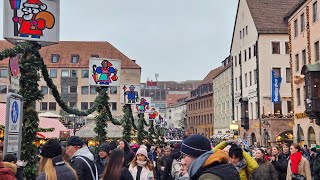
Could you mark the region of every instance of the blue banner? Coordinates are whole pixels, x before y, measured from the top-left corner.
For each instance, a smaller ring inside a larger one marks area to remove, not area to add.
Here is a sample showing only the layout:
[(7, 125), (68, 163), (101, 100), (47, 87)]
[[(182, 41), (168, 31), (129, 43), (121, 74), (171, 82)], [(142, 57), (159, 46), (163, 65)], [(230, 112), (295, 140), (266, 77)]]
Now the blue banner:
[(272, 90), (271, 101), (275, 103), (279, 102), (281, 101), (280, 92), (280, 87), (282, 79), (280, 75), (276, 74), (274, 71), (270, 71), (272, 72)]

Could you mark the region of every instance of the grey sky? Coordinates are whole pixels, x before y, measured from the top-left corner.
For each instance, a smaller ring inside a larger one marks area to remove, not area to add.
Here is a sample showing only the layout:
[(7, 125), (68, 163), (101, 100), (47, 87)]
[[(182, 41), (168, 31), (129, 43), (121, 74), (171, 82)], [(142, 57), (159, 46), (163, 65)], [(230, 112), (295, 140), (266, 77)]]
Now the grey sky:
[[(148, 78), (154, 80), (154, 74), (159, 73), (159, 80), (174, 80), (178, 81), (203, 79), (210, 70), (221, 65), (221, 61), (228, 55), (232, 36), (233, 28), (237, 5), (237, 0), (157, 0), (132, 0), (128, 1), (118, 0), (61, 0), (61, 13), (60, 40), (108, 41), (131, 59), (135, 59), (142, 68), (141, 82), (145, 82)], [(0, 28), (0, 36), (2, 39), (4, 29)], [(3, 4), (1, 0), (0, 9), (3, 9)], [(3, 21), (0, 17), (0, 24), (2, 27)]]

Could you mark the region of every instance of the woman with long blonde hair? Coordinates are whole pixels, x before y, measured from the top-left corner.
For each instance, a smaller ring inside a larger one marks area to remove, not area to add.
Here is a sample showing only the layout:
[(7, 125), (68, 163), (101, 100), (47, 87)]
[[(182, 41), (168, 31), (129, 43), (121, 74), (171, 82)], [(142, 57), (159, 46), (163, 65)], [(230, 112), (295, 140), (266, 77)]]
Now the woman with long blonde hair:
[(57, 139), (50, 139), (41, 147), (40, 152), (39, 174), (39, 175), (36, 180), (76, 180), (78, 179), (76, 173), (68, 163), (63, 160), (62, 153), (62, 148)]
[(136, 154), (136, 155), (130, 164), (129, 168), (129, 172), (130, 172), (134, 180), (140, 179), (141, 180), (154, 180), (153, 169), (153, 165), (151, 161), (148, 158), (147, 150), (143, 148), (139, 148)]

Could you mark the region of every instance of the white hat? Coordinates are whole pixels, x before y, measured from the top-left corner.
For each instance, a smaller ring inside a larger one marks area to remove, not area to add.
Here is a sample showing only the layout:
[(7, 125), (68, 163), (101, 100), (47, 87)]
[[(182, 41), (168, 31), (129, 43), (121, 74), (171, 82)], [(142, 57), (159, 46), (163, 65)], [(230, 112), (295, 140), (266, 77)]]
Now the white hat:
[(147, 150), (144, 148), (139, 148), (136, 154), (139, 155), (137, 154), (141, 154), (144, 155), (147, 159), (148, 157)]

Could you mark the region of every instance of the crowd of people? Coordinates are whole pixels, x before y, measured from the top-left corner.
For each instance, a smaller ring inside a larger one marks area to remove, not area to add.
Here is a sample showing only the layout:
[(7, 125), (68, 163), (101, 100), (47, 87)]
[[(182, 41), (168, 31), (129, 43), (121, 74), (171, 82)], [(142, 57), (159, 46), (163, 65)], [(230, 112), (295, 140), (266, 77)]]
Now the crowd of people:
[[(56, 139), (49, 139), (40, 149), (39, 154), (38, 175), (37, 180), (151, 180), (251, 180), (316, 180), (320, 179), (320, 147), (311, 148), (301, 147), (297, 144), (293, 144), (289, 145), (285, 143), (280, 146), (275, 145), (270, 148), (255, 148), (251, 150), (232, 140), (228, 141), (224, 141), (214, 147), (208, 139), (201, 135), (191, 135), (182, 141), (182, 143), (172, 144), (166, 147), (154, 146), (147, 143), (139, 145), (137, 144), (130, 144), (124, 140), (114, 141), (101, 144), (97, 150), (89, 148), (81, 138), (74, 136), (68, 138), (65, 144)], [(0, 180), (4, 179), (8, 180), (19, 179), (23, 179), (23, 167), (14, 155), (10, 154), (6, 154), (0, 162)]]

